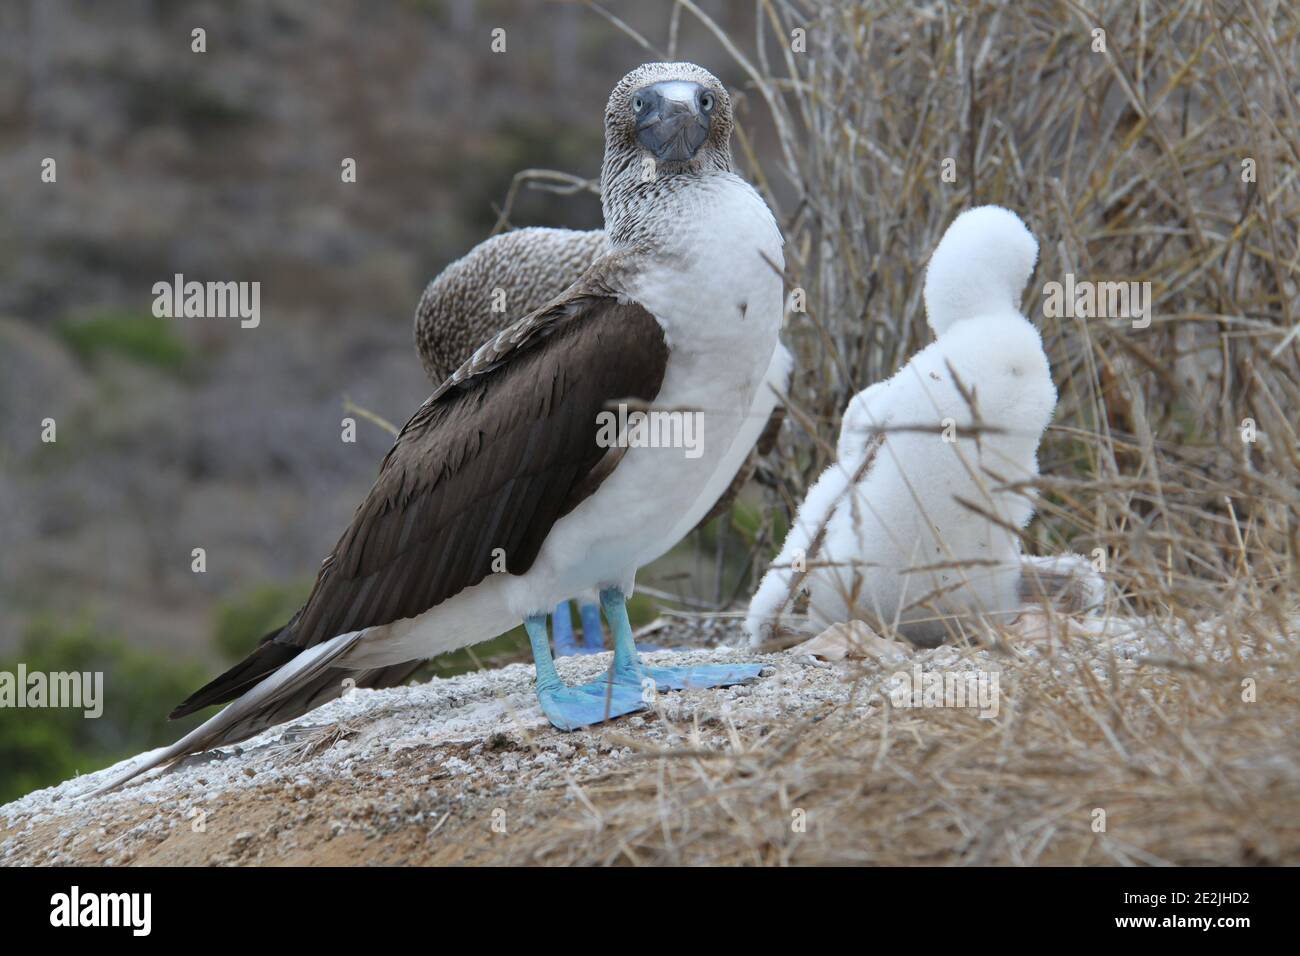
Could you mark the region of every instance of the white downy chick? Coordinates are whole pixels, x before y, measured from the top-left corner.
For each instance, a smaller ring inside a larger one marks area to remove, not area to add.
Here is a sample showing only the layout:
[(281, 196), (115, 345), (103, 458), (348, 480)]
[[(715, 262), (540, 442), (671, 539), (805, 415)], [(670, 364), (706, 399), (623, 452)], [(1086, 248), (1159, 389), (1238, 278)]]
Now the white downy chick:
[(772, 637), (774, 628), (813, 634), (835, 623), (861, 619), (882, 632), (894, 627), (912, 641), (926, 645), (1020, 611), (1021, 548), (1018, 534), (1035, 512), (1032, 488), (1005, 486), (1037, 477), (1037, 447), (1055, 408), (1056, 394), (1038, 330), (1019, 312), (1018, 302), (1037, 259), (1037, 242), (1021, 220), (1008, 210), (990, 205), (963, 212), (948, 228), (930, 260), (924, 291), (928, 320), (937, 338), (891, 378), (857, 394), (844, 414), (834, 462), (811, 488), (780, 553), (751, 602), (746, 627), (754, 644)]

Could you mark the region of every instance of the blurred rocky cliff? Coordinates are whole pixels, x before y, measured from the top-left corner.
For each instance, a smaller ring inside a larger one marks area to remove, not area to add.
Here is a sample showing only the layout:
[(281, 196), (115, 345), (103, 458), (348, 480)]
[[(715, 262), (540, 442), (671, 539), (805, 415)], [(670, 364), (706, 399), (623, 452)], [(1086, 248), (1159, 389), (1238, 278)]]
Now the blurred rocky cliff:
[[(345, 397), (400, 424), (429, 391), (411, 345), (410, 318), (422, 287), (441, 267), (490, 233), (513, 175), (525, 167), (551, 167), (589, 178), (599, 175), (604, 101), (613, 82), (647, 55), (607, 20), (572, 3), (259, 0), (244, 2), (8, 0), (0, 5), (0, 533), (0, 652), (14, 650), (35, 614), (73, 616), (147, 646), (205, 645), (218, 604), (278, 581), (291, 592), (306, 587), (370, 482), (391, 438), (359, 417), (355, 445), (340, 441)], [(180, 274), (188, 280), (261, 282), (261, 325), (242, 329), (237, 319), (156, 319), (151, 313), (153, 284)], [(520, 191), (510, 221), (596, 227), (601, 215), (595, 196)], [(662, 34), (666, 12), (635, 3), (609, 5), (629, 23)], [(190, 570), (194, 548), (206, 549), (206, 573)], [(505, 29), (506, 52), (491, 52), (492, 30)], [(341, 163), (356, 160), (356, 183), (342, 182)], [(195, 28), (206, 30), (206, 53), (191, 50)], [(40, 441), (46, 418), (55, 420), (57, 442)], [(42, 181), (45, 159), (54, 159), (55, 182)]]

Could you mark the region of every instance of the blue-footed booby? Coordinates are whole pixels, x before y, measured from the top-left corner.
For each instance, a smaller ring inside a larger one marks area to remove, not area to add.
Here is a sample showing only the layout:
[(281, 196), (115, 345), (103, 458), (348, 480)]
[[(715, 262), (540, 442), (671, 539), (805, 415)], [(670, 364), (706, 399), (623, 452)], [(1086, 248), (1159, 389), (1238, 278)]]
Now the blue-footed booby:
[(785, 632), (809, 634), (844, 622), (861, 621), (882, 634), (894, 630), (915, 643), (929, 646), (957, 633), (979, 634), (980, 626), (1018, 615), (1023, 603), (1081, 576), (1071, 587), (1086, 602), (1096, 599), (1095, 576), (1079, 556), (1043, 559), (1022, 558), (1020, 534), (1036, 510), (1033, 490), (1022, 484), (1038, 475), (1037, 448), (1056, 406), (1056, 393), (1038, 330), (1020, 313), (1019, 299), (1037, 260), (1038, 244), (1021, 220), (1008, 210), (988, 205), (964, 212), (947, 229), (929, 263), (923, 292), (928, 321), (937, 338), (892, 377), (855, 395), (842, 419), (836, 458), (811, 488), (779, 554), (751, 602), (745, 627), (756, 644)]
[[(414, 324), (414, 339), (423, 365), (435, 388), (470, 358), (481, 343), (566, 290), (608, 249), (604, 230), (577, 230), (528, 226), (491, 237), (449, 265), (427, 286), (417, 307)], [(754, 413), (740, 441), (753, 443), (753, 450), (714, 506), (696, 525), (700, 528), (727, 510), (754, 473), (761, 458), (773, 451), (784, 416), (784, 407), (772, 404), (778, 395), (787, 391), (794, 361), (779, 342), (766, 387), (756, 395)], [(557, 654), (592, 653), (604, 650), (600, 608), (594, 591), (579, 596), (579, 615), (582, 622), (582, 644), (575, 639), (568, 600), (559, 603), (552, 617), (552, 637)], [(758, 433), (754, 424), (765, 423)]]
[[(754, 424), (755, 400), (771, 379), (783, 309), (783, 239), (771, 212), (756, 191), (734, 172), (729, 141), (733, 121), (730, 97), (715, 76), (690, 63), (652, 63), (632, 71), (613, 88), (606, 108), (602, 195), (608, 249), (562, 294), (489, 339), (433, 392), (400, 431), (372, 487), (321, 569), (305, 605), (252, 653), (176, 707), (174, 717), (227, 701), (228, 707), (173, 745), (150, 755), (106, 787), (178, 757), (247, 738), (338, 695), (345, 682), (496, 637), (522, 620), (532, 643), (540, 707), (555, 727), (574, 729), (647, 707), (648, 691), (729, 685), (758, 678), (757, 663), (649, 668), (637, 654), (625, 605), (638, 569), (666, 552), (712, 507), (744, 462), (776, 399)], [(565, 686), (553, 665), (545, 619), (557, 602), (586, 589), (596, 589), (615, 644), (610, 672), (587, 685)], [(621, 406), (679, 424), (690, 414), (695, 442), (688, 447), (645, 441), (644, 429), (620, 427), (610, 439), (609, 414)]]

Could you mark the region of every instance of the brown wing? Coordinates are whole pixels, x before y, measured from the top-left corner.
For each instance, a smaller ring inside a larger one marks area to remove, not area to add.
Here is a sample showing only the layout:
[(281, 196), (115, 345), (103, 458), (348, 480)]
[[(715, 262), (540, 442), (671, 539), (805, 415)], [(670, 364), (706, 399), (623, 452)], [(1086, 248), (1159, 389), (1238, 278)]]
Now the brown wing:
[(266, 640), (248, 657), (172, 711), (176, 717), (235, 697), (307, 648), (337, 635), (417, 616), (493, 573), (493, 557), (500, 548), (508, 573), (523, 574), (530, 568), (554, 522), (592, 493), (617, 462), (618, 451), (597, 445), (597, 414), (623, 398), (653, 402), (661, 386), (669, 353), (659, 324), (642, 307), (590, 294), (566, 301), (507, 330), (439, 389), (406, 424), (381, 466), (379, 477), (321, 570), (306, 604), (283, 630)]

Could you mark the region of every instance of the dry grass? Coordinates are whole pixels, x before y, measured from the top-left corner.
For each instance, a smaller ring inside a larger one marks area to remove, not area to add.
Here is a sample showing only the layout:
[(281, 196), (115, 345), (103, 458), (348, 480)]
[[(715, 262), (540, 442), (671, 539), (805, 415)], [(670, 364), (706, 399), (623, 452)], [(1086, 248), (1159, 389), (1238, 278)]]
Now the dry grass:
[[(796, 4), (762, 3), (770, 31), (784, 37), (798, 24), (808, 30), (809, 54), (786, 56), (787, 73), (766, 77), (767, 63), (754, 67), (774, 109), (798, 204), (785, 213), (790, 284), (807, 290), (808, 313), (790, 315), (786, 336), (799, 358), (794, 395), (804, 429), (784, 448), (779, 487), (792, 502), (826, 462), (827, 437), (853, 392), (887, 376), (928, 340), (920, 294), (927, 257), (955, 213), (971, 205), (994, 201), (1020, 212), (1040, 239), (1043, 253), (1024, 308), (1042, 327), (1062, 400), (1041, 456), (1048, 503), (1031, 536), (1042, 550), (1107, 548), (1113, 581), (1141, 608), (1220, 608), (1224, 587), (1268, 593), (1293, 584), (1297, 495), (1297, 438), (1290, 411), (1300, 406), (1300, 344), (1293, 331), (1300, 214), (1300, 126), (1291, 89), (1300, 43), (1300, 17), (1287, 5), (1239, 4), (1112, 4), (1089, 16), (1075, 4), (974, 5), (967, 14), (947, 7), (875, 13), (862, 4)], [(1152, 326), (1140, 330), (1121, 320), (1051, 318), (1043, 315), (1041, 286), (1070, 272), (1081, 278), (1152, 282)], [(1105, 27), (1108, 53), (1090, 51), (1092, 25)], [(1241, 159), (1255, 159), (1258, 187), (1241, 182)], [(1259, 441), (1243, 443), (1239, 427), (1247, 417), (1258, 423)], [(940, 163), (956, 159), (956, 183), (941, 181)]]
[(1294, 743), (1300, 730), (1296, 653), (1293, 649), (1249, 670), (1267, 690), (1257, 705), (1241, 702), (1241, 668), (1231, 664), (1189, 667), (1169, 661), (1111, 662), (1105, 677), (1088, 667), (1061, 668), (1062, 660), (1007, 659), (1002, 671), (1000, 717), (989, 722), (957, 709), (897, 710), (884, 703), (866, 720), (846, 707), (831, 707), (752, 743), (737, 741), (727, 753), (675, 752), (647, 759), (645, 768), (622, 779), (579, 785), (584, 813), (549, 816), (548, 823), (503, 845), (504, 861), (585, 864), (961, 864), (980, 865), (1283, 864), (1300, 860), (1300, 803)]
[[(833, 713), (740, 747), (742, 758), (672, 760), (609, 811), (602, 836), (535, 849), (542, 858), (837, 862), (1295, 862), (1300, 781), (1297, 753), (1296, 563), (1300, 468), (1294, 410), (1300, 407), (1300, 107), (1296, 101), (1300, 11), (1284, 1), (883, 5), (830, 0), (756, 0), (756, 37), (730, 37), (690, 0), (675, 5), (669, 38), (690, 27), (710, 31), (743, 73), (751, 121), (740, 130), (737, 152), (785, 226), (788, 285), (806, 292), (806, 312), (791, 311), (783, 337), (797, 357), (791, 419), (777, 456), (759, 474), (774, 507), (755, 544), (754, 585), (777, 542), (774, 510), (790, 514), (828, 460), (840, 414), (854, 392), (889, 375), (928, 340), (921, 295), (925, 262), (959, 210), (991, 201), (1018, 211), (1038, 237), (1043, 251), (1023, 307), (1042, 329), (1061, 400), (1041, 453), (1043, 504), (1025, 539), (1029, 552), (1105, 550), (1112, 616), (1142, 617), (1169, 655), (1128, 672), (1078, 669), (1070, 677), (1009, 657), (1001, 691), (1008, 704), (996, 726), (949, 710), (852, 720)], [(1045, 316), (1044, 283), (1065, 277), (1152, 283), (1151, 323)], [(1089, 828), (1090, 806), (1127, 821), (1124, 837), (1101, 837)], [(818, 809), (807, 836), (792, 837), (788, 812), (796, 806)], [(1242, 703), (1242, 678), (1257, 679), (1259, 702)], [(793, 30), (806, 30), (807, 53), (789, 50)], [(1105, 29), (1106, 52), (1092, 50), (1095, 27)], [(940, 176), (944, 159), (955, 160), (955, 182)], [(1253, 443), (1241, 437), (1247, 419), (1258, 428)], [(1248, 158), (1257, 181), (1242, 181)], [(775, 148), (755, 146), (766, 130)]]

